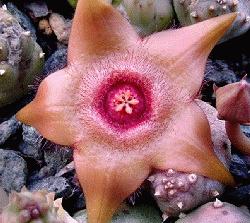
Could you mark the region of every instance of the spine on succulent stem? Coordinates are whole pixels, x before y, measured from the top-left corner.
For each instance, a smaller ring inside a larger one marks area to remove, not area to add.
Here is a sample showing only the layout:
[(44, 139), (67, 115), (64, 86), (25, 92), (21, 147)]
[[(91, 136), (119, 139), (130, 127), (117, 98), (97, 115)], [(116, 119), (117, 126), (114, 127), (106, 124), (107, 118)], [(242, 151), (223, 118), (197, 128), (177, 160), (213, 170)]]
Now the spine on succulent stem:
[(250, 84), (246, 80), (246, 76), (239, 82), (233, 83), (220, 88), (214, 87), (215, 92), (216, 96), (216, 105), (218, 112), (218, 118), (226, 120), (226, 130), (229, 138), (233, 145), (242, 152), (250, 155), (250, 139), (243, 133), (241, 129), (240, 124), (247, 125), (250, 123)]

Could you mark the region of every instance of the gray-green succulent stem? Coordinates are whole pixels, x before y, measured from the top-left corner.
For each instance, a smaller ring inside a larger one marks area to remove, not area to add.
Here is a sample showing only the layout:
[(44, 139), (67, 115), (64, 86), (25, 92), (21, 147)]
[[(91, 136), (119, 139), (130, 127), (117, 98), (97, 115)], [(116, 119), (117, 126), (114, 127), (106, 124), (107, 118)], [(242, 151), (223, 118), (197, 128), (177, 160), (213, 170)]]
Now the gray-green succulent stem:
[[(118, 6), (121, 2), (123, 0), (106, 0), (106, 1), (114, 6)], [(77, 2), (79, 0), (68, 0), (68, 3), (74, 8), (76, 8)]]
[(239, 123), (234, 122), (226, 121), (225, 125), (227, 134), (232, 144), (239, 150), (243, 153), (246, 154), (250, 155), (250, 140), (242, 131)]
[(220, 42), (223, 42), (227, 40), (238, 36), (248, 31), (250, 27), (250, 0), (173, 0), (174, 7), (177, 17), (179, 21), (182, 26), (187, 26), (210, 18), (229, 13), (233, 12), (237, 12), (238, 14), (237, 18), (230, 29), (226, 33)]
[(146, 36), (152, 33), (163, 30), (165, 28), (166, 28), (172, 23), (174, 15), (174, 9), (173, 11), (172, 1), (168, 0), (123, 0), (121, 4), (123, 6), (125, 13), (126, 11), (127, 16), (130, 21), (134, 26), (138, 33), (142, 36)]
[(41, 48), (35, 41), (32, 37), (30, 31), (23, 29), (15, 17), (8, 11), (5, 5), (0, 8), (0, 29), (1, 33), (0, 38), (0, 108), (7, 105), (12, 103), (19, 99), (26, 94), (27, 94), (29, 86), (32, 85), (37, 75), (38, 75), (42, 72), (44, 61), (44, 54)]

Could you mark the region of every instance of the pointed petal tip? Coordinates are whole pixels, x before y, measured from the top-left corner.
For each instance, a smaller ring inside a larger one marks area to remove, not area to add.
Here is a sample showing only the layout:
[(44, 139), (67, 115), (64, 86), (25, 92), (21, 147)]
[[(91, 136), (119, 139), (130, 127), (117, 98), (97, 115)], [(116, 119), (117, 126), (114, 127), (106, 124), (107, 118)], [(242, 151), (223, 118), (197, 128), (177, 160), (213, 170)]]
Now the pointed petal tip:
[(30, 125), (30, 121), (32, 116), (32, 107), (31, 109), (32, 105), (30, 104), (27, 105), (17, 112), (16, 115), (15, 114), (17, 120), (27, 125)]
[[(234, 179), (228, 170), (219, 159), (214, 152), (211, 137), (211, 130), (206, 116), (205, 115), (203, 110), (194, 103), (192, 103), (183, 110), (174, 118), (175, 122), (172, 123), (171, 129), (173, 133), (179, 133), (176, 135), (167, 135), (163, 137), (160, 150), (155, 158), (153, 168), (161, 170), (165, 170), (171, 168), (178, 171), (189, 173), (194, 173), (205, 176), (223, 183), (227, 185), (234, 185)], [(183, 127), (183, 123), (187, 123), (189, 124)], [(203, 108), (204, 104), (201, 108), (205, 110), (207, 106)], [(168, 151), (166, 148), (174, 148)], [(203, 104), (199, 103), (200, 107)], [(194, 116), (190, 114), (197, 114)]]
[(69, 62), (77, 60), (82, 57), (88, 60), (95, 56), (111, 53), (115, 51), (125, 50), (136, 43), (138, 36), (134, 29), (124, 17), (111, 5), (105, 1), (101, 0), (79, 0), (77, 6), (74, 18), (69, 41), (69, 45), (68, 60)]
[(231, 13), (227, 14), (212, 18), (199, 23), (193, 25), (194, 27), (197, 26), (197, 29), (200, 25), (204, 33), (204, 43), (206, 42), (206, 38), (208, 41), (208, 47), (209, 45), (211, 46), (207, 49), (210, 50), (207, 52), (210, 52), (215, 45), (225, 33), (231, 26), (237, 16), (237, 13)]
[(195, 24), (190, 26), (184, 27), (184, 29), (186, 28), (192, 30), (196, 34), (198, 38), (200, 38), (201, 43), (200, 44), (200, 49), (204, 51), (205, 52), (210, 53), (210, 52), (215, 45), (230, 27), (236, 18), (237, 17), (237, 13), (231, 13), (227, 14), (212, 18)]
[(235, 179), (234, 178), (230, 172), (224, 167), (225, 169), (224, 175), (219, 178), (221, 179), (217, 179), (218, 181), (223, 183), (224, 184), (232, 187), (236, 185)]
[(83, 145), (77, 144), (74, 153), (75, 166), (79, 181), (83, 189), (86, 200), (86, 203), (88, 215), (88, 223), (106, 223), (110, 221), (113, 215), (123, 201), (132, 193), (136, 190), (149, 175), (149, 167), (147, 163), (136, 156), (137, 157), (130, 156), (128, 158), (122, 153), (113, 151), (110, 148), (102, 147), (104, 154), (100, 153), (99, 146), (95, 146), (92, 142), (87, 143), (85, 140)]
[(228, 25), (230, 25), (234, 22), (238, 15), (237, 12), (231, 12), (233, 13), (229, 13), (221, 16), (220, 17), (226, 21), (227, 21)]
[(41, 108), (39, 102), (33, 101), (27, 105), (19, 111), (18, 111), (16, 115), (16, 119), (26, 125), (28, 125), (34, 127), (42, 136), (48, 140), (60, 145), (71, 146), (74, 142), (76, 134), (71, 128), (71, 126), (64, 119), (63, 121), (63, 117), (59, 114), (57, 116), (51, 113), (45, 109)]
[(232, 13), (210, 19), (188, 26), (178, 29), (168, 30), (152, 34), (151, 36), (144, 38), (143, 43), (150, 54), (153, 55), (156, 61), (161, 66), (168, 71), (168, 77), (178, 80), (178, 84), (182, 83), (182, 88), (187, 90), (187, 95), (196, 95), (199, 90), (203, 80), (204, 74), (204, 70), (208, 55), (233, 22), (237, 15), (236, 13)]
[(235, 20), (237, 16), (237, 13), (228, 13), (230, 14), (226, 14), (216, 17), (203, 21), (205, 22), (209, 22), (210, 21), (211, 23), (214, 22), (216, 26), (216, 23), (220, 24), (218, 28), (221, 28), (222, 35), (227, 31)]

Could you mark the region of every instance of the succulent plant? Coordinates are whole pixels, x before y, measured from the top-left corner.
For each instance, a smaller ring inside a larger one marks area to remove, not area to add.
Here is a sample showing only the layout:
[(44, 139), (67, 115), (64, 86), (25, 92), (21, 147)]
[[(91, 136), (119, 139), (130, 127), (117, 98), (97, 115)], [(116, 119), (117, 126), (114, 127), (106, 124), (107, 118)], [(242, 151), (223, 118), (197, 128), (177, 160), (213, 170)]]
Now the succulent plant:
[(0, 199), (1, 197), (0, 202), (0, 213), (1, 213), (3, 208), (6, 206), (7, 206), (8, 202), (8, 195), (6, 191), (1, 187), (0, 188)]
[(68, 0), (69, 4), (74, 8), (76, 7), (77, 1), (78, 0)]
[[(237, 12), (238, 16), (230, 29), (225, 34), (223, 38), (221, 38), (220, 42), (236, 37), (247, 32), (250, 28), (250, 4), (249, 0), (196, 0), (198, 1), (190, 0), (120, 0), (105, 0), (114, 6), (118, 6), (117, 8), (120, 13), (133, 24), (140, 36), (146, 36), (154, 32), (161, 31), (174, 23), (174, 15), (176, 15), (181, 25), (186, 26), (228, 13)], [(76, 7), (77, 0), (68, 0), (72, 7)]]
[[(151, 204), (146, 203), (148, 204), (141, 204), (131, 207), (129, 207), (123, 204), (122, 207), (119, 208), (119, 212), (116, 213), (112, 219), (111, 223), (159, 223), (161, 222), (161, 218), (158, 211), (156, 207)], [(78, 212), (74, 215), (74, 219), (76, 219), (78, 223), (87, 223), (87, 214), (86, 209)]]
[(26, 223), (30, 222), (53, 223), (64, 223), (61, 221), (57, 221), (56, 210), (53, 205), (54, 197), (53, 193), (48, 193), (44, 191), (34, 192), (32, 193), (23, 188), (20, 193), (14, 192), (10, 193), (9, 203), (3, 210), (1, 214), (2, 223)]
[(32, 38), (29, 31), (25, 31), (20, 25), (16, 19), (8, 12), (6, 6), (2, 6), (0, 9), (0, 74), (0, 107), (4, 106), (8, 104), (12, 103), (26, 94), (28, 90), (28, 86), (32, 84), (35, 78), (42, 70), (44, 59), (43, 60), (44, 55), (40, 47)]
[(250, 215), (249, 211), (248, 211), (247, 207), (243, 208), (245, 207), (240, 208), (226, 202), (221, 202), (221, 201), (217, 199), (213, 202), (210, 202), (200, 207), (196, 210), (195, 210), (183, 218), (175, 222), (178, 223), (215, 223), (219, 221), (221, 223), (249, 223)]
[(63, 199), (58, 199), (54, 201), (54, 193), (49, 193), (45, 191), (37, 191), (31, 192), (24, 188), (19, 193), (15, 192), (12, 192), (9, 197), (9, 202), (7, 206), (1, 211), (0, 217), (1, 223), (77, 223), (77, 221), (70, 217), (68, 213), (63, 209), (61, 204)]
[(233, 12), (238, 12), (237, 18), (232, 26), (224, 36), (221, 41), (224, 41), (240, 35), (244, 33), (250, 29), (250, 0), (195, 0), (197, 1), (191, 0), (173, 0), (174, 8), (179, 21), (181, 25), (185, 26), (193, 24), (214, 17), (228, 13)]
[[(119, 5), (120, 4), (122, 0), (104, 0), (107, 2), (115, 6)], [(76, 7), (77, 3), (78, 0), (68, 0), (69, 4), (74, 8)]]
[(122, 201), (138, 188), (154, 169), (165, 170), (171, 168), (188, 173), (196, 173), (230, 185), (234, 183), (233, 177), (228, 170), (215, 154), (213, 150), (210, 127), (206, 116), (195, 100), (202, 84), (207, 57), (215, 44), (230, 26), (236, 17), (234, 13), (211, 19), (185, 28), (157, 33), (143, 39), (139, 37), (133, 28), (121, 14), (109, 4), (101, 0), (79, 0), (76, 9), (69, 41), (68, 56), (68, 66), (50, 75), (42, 81), (34, 100), (17, 113), (17, 117), (20, 121), (33, 126), (46, 138), (56, 143), (73, 147), (76, 172), (85, 195), (89, 223), (104, 223), (108, 222)]
[(171, 0), (123, 0), (122, 3), (125, 9), (127, 15), (130, 21), (135, 27), (137, 31), (141, 36), (145, 36), (157, 31), (160, 31), (169, 26), (172, 22), (174, 16), (174, 12)]
[(250, 139), (246, 136), (244, 134), (241, 129), (240, 124), (246, 125), (250, 125), (250, 84), (246, 80), (245, 76), (240, 82), (232, 83), (220, 88), (215, 87), (216, 101), (216, 107), (218, 111), (218, 117), (221, 119), (226, 120), (226, 130), (229, 138), (233, 145), (237, 148), (242, 152), (246, 154), (250, 155)]

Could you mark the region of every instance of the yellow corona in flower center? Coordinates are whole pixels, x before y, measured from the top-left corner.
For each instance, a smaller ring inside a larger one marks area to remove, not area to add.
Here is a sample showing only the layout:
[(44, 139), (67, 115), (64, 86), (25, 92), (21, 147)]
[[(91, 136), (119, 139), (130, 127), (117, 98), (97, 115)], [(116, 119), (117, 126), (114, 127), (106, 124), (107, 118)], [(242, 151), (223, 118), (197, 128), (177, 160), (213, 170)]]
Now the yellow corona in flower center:
[(133, 95), (130, 90), (125, 90), (127, 91), (120, 91), (117, 95), (116, 93), (114, 101), (115, 111), (120, 112), (124, 111), (128, 114), (132, 114), (133, 110), (133, 107), (137, 105), (139, 102), (140, 101), (135, 98), (137, 97)]

